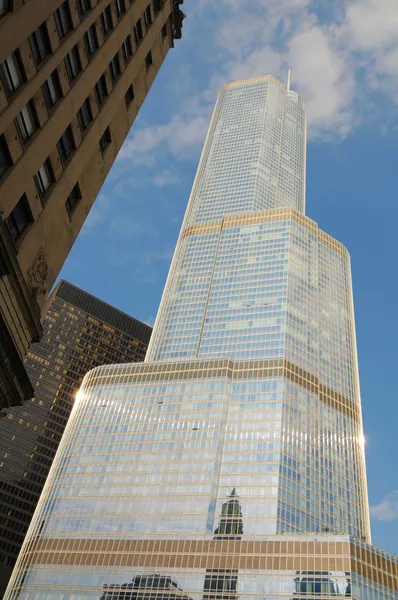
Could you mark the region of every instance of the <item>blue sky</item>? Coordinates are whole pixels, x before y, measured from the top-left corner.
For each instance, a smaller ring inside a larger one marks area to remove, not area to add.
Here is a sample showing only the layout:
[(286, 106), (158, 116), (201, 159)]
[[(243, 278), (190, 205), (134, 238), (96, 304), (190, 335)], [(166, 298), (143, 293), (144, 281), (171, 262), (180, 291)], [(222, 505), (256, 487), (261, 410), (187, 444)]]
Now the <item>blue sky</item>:
[(150, 324), (154, 321), (217, 92), (224, 83), (235, 79), (270, 74), (285, 81), (289, 66), (292, 70), (292, 86), (304, 96), (308, 115), (309, 135), (307, 166), (307, 213), (321, 228), (344, 243), (351, 253), (370, 499), (372, 516), (373, 543), (398, 555), (398, 384), (397, 320), (398, 285), (398, 0), (244, 0), (186, 0), (183, 7), (186, 15), (183, 38), (171, 51), (156, 81), (62, 271), (61, 276), (124, 311)]

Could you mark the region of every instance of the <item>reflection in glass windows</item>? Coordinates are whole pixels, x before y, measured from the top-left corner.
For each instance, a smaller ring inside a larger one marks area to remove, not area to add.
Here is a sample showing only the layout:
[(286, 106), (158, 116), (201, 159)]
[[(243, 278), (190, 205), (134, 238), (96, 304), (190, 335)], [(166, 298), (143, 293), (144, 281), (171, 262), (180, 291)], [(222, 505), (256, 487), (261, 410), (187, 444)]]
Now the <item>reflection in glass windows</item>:
[(25, 80), (25, 75), (20, 57), (19, 51), (17, 49), (7, 57), (0, 65), (0, 70), (1, 78), (5, 88), (8, 97), (11, 97), (22, 84)]
[(155, 573), (147, 575), (138, 575), (134, 577), (131, 583), (119, 585), (112, 584), (104, 586), (104, 592), (99, 600), (193, 600), (183, 592), (179, 586), (177, 581), (170, 576)]
[(62, 96), (62, 90), (57, 70), (55, 70), (48, 78), (45, 82), (42, 87), (43, 94), (48, 111), (51, 112)]
[(32, 51), (33, 56), (36, 66), (39, 67), (47, 57), (51, 54), (52, 50), (50, 40), (46, 23), (41, 24), (29, 38), (30, 44)]
[[(144, 365), (101, 366), (86, 376), (72, 414), (17, 569), (8, 600), (17, 600), (20, 579), (27, 573), (19, 600), (44, 600), (40, 594), (75, 596), (78, 589), (91, 599), (182, 596), (198, 600), (331, 600), (342, 596), (359, 600), (395, 600), (398, 588), (397, 559), (369, 545), (370, 535), (349, 255), (345, 247), (322, 231), (305, 214), (306, 115), (299, 94), (269, 76), (229, 84), (221, 91), (210, 127)], [(140, 19), (132, 31), (137, 46), (143, 38), (143, 25)], [(107, 96), (96, 90), (99, 105)]]

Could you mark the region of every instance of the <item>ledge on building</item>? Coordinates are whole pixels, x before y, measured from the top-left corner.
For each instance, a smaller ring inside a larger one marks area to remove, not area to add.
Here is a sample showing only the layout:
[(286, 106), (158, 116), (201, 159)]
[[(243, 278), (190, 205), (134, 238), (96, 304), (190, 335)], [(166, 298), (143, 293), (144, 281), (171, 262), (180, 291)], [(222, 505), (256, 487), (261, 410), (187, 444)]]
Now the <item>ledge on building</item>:
[(185, 19), (186, 15), (180, 10), (179, 6), (183, 4), (184, 0), (173, 0), (173, 7), (171, 15), (171, 21), (173, 29), (173, 39), (182, 39), (182, 32), (183, 20)]

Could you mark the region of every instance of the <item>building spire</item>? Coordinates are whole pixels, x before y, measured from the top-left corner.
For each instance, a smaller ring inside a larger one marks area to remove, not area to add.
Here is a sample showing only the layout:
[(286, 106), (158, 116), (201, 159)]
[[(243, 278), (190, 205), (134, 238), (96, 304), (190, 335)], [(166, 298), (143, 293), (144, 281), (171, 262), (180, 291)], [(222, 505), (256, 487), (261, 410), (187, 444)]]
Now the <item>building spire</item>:
[(288, 74), (286, 90), (289, 91), (290, 91), (291, 77), (291, 69), (288, 69)]

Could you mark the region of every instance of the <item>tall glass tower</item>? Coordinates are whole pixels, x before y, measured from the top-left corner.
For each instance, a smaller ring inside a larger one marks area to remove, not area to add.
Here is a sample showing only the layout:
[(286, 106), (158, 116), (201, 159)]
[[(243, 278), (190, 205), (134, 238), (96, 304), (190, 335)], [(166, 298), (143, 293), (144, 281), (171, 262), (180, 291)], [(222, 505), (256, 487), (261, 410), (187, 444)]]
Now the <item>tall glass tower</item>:
[(322, 231), (305, 214), (306, 117), (300, 96), (269, 76), (226, 85), (218, 98), (170, 271), (145, 363), (96, 368), (86, 376), (8, 589), (6, 600), (148, 599), (221, 600), (327, 599), (341, 596), (359, 599), (396, 600), (398, 591), (397, 559), (371, 546), (349, 254), (343, 245)]

